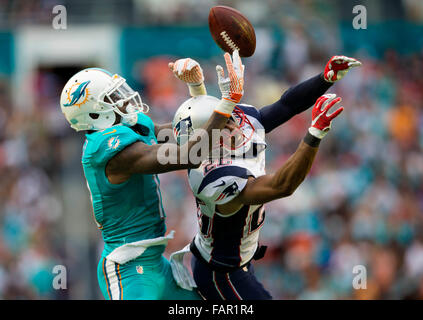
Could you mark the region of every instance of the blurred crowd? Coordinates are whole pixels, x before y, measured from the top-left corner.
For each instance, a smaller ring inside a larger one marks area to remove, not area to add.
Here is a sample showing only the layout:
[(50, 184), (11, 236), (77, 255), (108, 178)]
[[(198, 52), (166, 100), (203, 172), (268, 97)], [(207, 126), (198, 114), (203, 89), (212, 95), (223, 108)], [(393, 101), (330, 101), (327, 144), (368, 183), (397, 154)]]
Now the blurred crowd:
[[(390, 299), (423, 298), (423, 124), (422, 93), (423, 79), (417, 70), (423, 69), (423, 54), (400, 58), (393, 52), (387, 52), (382, 61), (374, 61), (362, 56), (363, 67), (352, 71), (330, 90), (343, 98), (345, 113), (334, 123), (332, 131), (322, 143), (316, 161), (308, 178), (292, 197), (267, 205), (267, 221), (262, 233), (262, 241), (272, 243), (272, 251), (258, 271), (275, 295), (281, 298), (337, 298)], [(269, 135), (268, 169), (275, 168), (286, 160), (304, 133), (310, 119), (310, 113), (305, 113), (280, 128), (278, 132)], [(367, 275), (367, 290), (353, 290), (354, 266), (365, 266)]]
[(51, 24), (54, 7), (58, 5), (66, 7), (68, 24), (74, 24), (111, 23), (125, 25), (164, 25), (168, 24), (203, 25), (207, 18), (209, 9), (216, 5), (228, 5), (236, 8), (248, 16), (252, 23), (267, 25), (281, 18), (295, 17), (299, 14), (305, 13), (308, 19), (314, 20), (316, 14), (328, 18), (327, 22), (337, 20), (350, 19), (352, 15), (352, 7), (356, 5), (364, 5), (370, 12), (373, 19), (381, 20), (393, 18), (406, 19), (413, 21), (423, 21), (423, 3), (419, 0), (351, 0), (347, 1), (335, 0), (268, 0), (264, 2), (255, 0), (146, 0), (77, 0), (0, 0), (0, 26), (18, 26), (30, 24), (46, 25)]
[[(49, 124), (49, 109), (40, 101), (42, 108), (37, 108), (31, 111), (17, 108), (10, 99), (11, 89), (9, 79), (1, 79), (0, 84), (0, 238), (0, 299), (9, 299), (57, 298), (64, 292), (52, 290), (53, 275), (52, 270), (54, 266), (65, 260), (65, 252), (58, 228), (62, 212), (58, 175), (60, 168), (59, 150), (63, 145)], [(35, 80), (36, 90), (46, 88)], [(50, 90), (59, 89), (53, 85)]]
[[(266, 219), (261, 231), (260, 243), (268, 246), (266, 257), (254, 263), (257, 275), (276, 299), (423, 299), (423, 74), (423, 51), (401, 57), (393, 50), (387, 50), (382, 58), (376, 60), (364, 51), (352, 53), (364, 66), (353, 70), (329, 90), (343, 98), (344, 112), (334, 123), (331, 131), (323, 141), (312, 169), (305, 181), (291, 197), (266, 204)], [(52, 270), (55, 265), (74, 266), (78, 254), (66, 248), (63, 242), (64, 219), (63, 198), (63, 164), (71, 155), (78, 165), (80, 153), (69, 153), (69, 139), (81, 140), (81, 136), (72, 132), (60, 114), (58, 96), (64, 81), (50, 70), (44, 70), (31, 78), (37, 99), (31, 108), (16, 107), (11, 100), (11, 84), (7, 76), (0, 79), (0, 299), (65, 299), (70, 297), (67, 290), (54, 290), (51, 285), (54, 277)], [(310, 23), (305, 27), (300, 23), (283, 23), (283, 38), (279, 39), (259, 30), (257, 36), (259, 45), (255, 57), (243, 60), (246, 66), (246, 85), (244, 101), (259, 108), (276, 101), (288, 87), (323, 71), (326, 61), (342, 47), (338, 35), (330, 30), (329, 23)], [(130, 85), (141, 90), (142, 100), (151, 106), (150, 116), (158, 123), (169, 122), (177, 106), (189, 97), (187, 87), (176, 80), (167, 68), (170, 56), (152, 58), (134, 67), (137, 82)], [(176, 230), (175, 240), (170, 241), (165, 254), (181, 248), (192, 239), (197, 229), (195, 204), (186, 179), (185, 171), (159, 175), (168, 228)], [(266, 156), (268, 173), (276, 170), (295, 150), (309, 126), (311, 115), (308, 109), (268, 135)], [(222, 62), (221, 56), (213, 60), (201, 61), (209, 94), (218, 95), (214, 65)], [(98, 231), (98, 237), (86, 244), (96, 248), (90, 262), (91, 277), (95, 280), (96, 264), (102, 244)], [(367, 289), (354, 289), (353, 284), (358, 265), (365, 272), (365, 281), (359, 282)], [(288, 0), (293, 9), (289, 14), (301, 16), (310, 1), (301, 1), (298, 6)], [(0, 1), (0, 8), (18, 6), (21, 1)], [(142, 7), (155, 1), (127, 1)], [(79, 280), (70, 273), (69, 290)], [(31, 1), (32, 4), (51, 5), (49, 1)], [(71, 167), (74, 173), (81, 174), (80, 166)], [(91, 208), (87, 206), (86, 215), (91, 217)], [(249, 2), (255, 10), (259, 2)], [(79, 188), (85, 188), (85, 182), (81, 179)], [(100, 298), (98, 292), (89, 298)], [(405, 1), (410, 6), (419, 2)], [(326, 34), (323, 42), (319, 34)], [(96, 229), (93, 221), (90, 229)], [(256, 10), (259, 19), (261, 10)], [(149, 10), (154, 11), (152, 3)]]

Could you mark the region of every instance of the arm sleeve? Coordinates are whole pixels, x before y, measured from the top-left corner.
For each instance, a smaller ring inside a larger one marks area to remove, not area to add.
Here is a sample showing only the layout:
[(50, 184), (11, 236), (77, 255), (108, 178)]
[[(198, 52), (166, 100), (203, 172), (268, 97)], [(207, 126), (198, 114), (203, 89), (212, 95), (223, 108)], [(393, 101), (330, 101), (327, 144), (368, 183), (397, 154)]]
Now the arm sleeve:
[(320, 74), (292, 87), (285, 92), (279, 100), (272, 104), (264, 107), (260, 109), (261, 122), (265, 129), (266, 134), (290, 119), (294, 116), (306, 110), (315, 103), (315, 101), (329, 89), (332, 85), (332, 84), (324, 80), (322, 74)]

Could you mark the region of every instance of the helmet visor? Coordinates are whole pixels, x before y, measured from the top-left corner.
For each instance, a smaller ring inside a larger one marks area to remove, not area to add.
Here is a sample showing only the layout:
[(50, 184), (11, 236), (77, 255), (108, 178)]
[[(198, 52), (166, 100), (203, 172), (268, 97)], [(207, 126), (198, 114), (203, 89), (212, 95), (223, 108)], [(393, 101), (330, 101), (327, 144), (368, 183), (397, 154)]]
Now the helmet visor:
[(125, 81), (122, 77), (119, 82), (110, 90), (105, 94), (104, 101), (105, 102), (117, 108), (116, 112), (122, 115), (127, 114), (138, 113), (143, 110), (143, 104), (139, 93), (134, 91)]

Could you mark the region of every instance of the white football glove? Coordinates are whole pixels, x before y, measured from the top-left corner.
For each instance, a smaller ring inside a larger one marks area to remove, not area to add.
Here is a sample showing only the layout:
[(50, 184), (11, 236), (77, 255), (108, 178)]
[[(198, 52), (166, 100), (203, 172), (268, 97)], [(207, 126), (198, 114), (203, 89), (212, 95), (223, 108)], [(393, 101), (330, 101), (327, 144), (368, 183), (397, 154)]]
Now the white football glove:
[[(222, 101), (216, 110), (229, 116), (230, 116), (236, 104), (240, 102), (244, 93), (243, 87), (244, 83), (244, 71), (245, 67), (242, 63), (238, 50), (235, 50), (232, 55), (232, 60), (229, 53), (224, 54), (228, 75), (226, 78), (223, 69), (220, 65), (216, 65), (216, 69), (218, 78), (218, 83), (222, 96)], [(220, 108), (222, 110), (217, 110)]]
[(191, 96), (203, 95), (207, 94), (206, 89), (204, 83), (204, 77), (202, 68), (198, 62), (190, 58), (186, 58), (184, 59), (180, 59), (174, 62), (169, 63), (169, 68), (177, 78), (184, 82), (188, 85)]

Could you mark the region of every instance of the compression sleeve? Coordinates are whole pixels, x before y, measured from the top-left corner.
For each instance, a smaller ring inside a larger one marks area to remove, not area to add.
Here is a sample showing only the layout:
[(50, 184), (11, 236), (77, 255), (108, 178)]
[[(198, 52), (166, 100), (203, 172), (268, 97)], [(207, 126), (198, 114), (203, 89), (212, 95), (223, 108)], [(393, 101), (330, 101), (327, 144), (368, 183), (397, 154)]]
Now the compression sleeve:
[(315, 103), (317, 99), (327, 91), (332, 85), (332, 83), (326, 82), (323, 78), (322, 74), (320, 74), (292, 87), (285, 92), (279, 100), (272, 104), (264, 107), (260, 109), (261, 122), (265, 129), (265, 132), (268, 133), (294, 116), (306, 110)]

